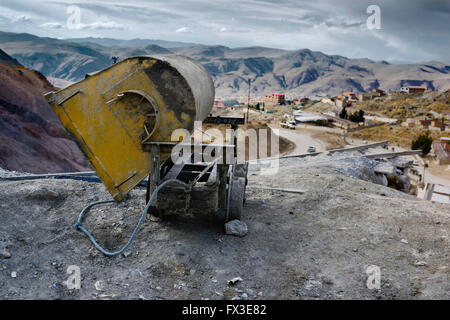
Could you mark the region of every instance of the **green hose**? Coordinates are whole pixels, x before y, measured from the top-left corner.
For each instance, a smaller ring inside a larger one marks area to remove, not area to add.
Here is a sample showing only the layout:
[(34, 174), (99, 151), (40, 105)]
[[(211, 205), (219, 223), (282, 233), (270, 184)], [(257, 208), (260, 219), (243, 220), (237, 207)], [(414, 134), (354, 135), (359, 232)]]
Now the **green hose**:
[(160, 190), (166, 185), (172, 182), (180, 184), (184, 186), (185, 188), (190, 189), (190, 185), (176, 179), (169, 179), (160, 184), (153, 192), (143, 212), (142, 213), (138, 223), (135, 228), (127, 244), (118, 251), (113, 252), (107, 251), (99, 245), (91, 233), (82, 226), (82, 221), (84, 216), (91, 207), (101, 204), (116, 202), (112, 200), (101, 201), (95, 202), (85, 207), (80, 214), (78, 219), (75, 225), (75, 229), (82, 231), (90, 240), (97, 250), (107, 256), (114, 256), (119, 255), (125, 251), (130, 246), (134, 239), (140, 227), (144, 221), (148, 210), (153, 202), (155, 197)]

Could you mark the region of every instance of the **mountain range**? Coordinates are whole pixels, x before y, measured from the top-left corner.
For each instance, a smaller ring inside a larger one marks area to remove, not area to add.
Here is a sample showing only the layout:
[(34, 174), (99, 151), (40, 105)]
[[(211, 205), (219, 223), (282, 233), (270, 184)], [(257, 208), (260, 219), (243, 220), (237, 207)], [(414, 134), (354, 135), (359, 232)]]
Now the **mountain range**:
[(121, 59), (132, 56), (162, 54), (177, 54), (189, 56), (202, 63), (212, 76), (215, 84), (217, 98), (228, 98), (245, 97), (248, 93), (248, 79), (252, 80), (251, 91), (252, 96), (261, 96), (276, 91), (285, 92), (289, 96), (335, 95), (345, 91), (363, 92), (378, 88), (389, 90), (396, 90), (405, 85), (423, 85), (435, 90), (450, 90), (450, 65), (435, 61), (412, 64), (392, 64), (385, 61), (375, 61), (363, 58), (353, 59), (306, 49), (291, 51), (274, 48), (259, 47), (231, 48), (224, 46), (209, 46), (189, 43), (139, 39), (125, 40), (102, 38), (84, 38), (64, 40), (38, 37), (30, 34), (21, 34), (0, 32), (0, 48), (28, 68), (38, 70), (47, 77), (72, 81), (78, 81), (84, 78), (85, 74), (105, 68), (112, 63), (111, 56), (117, 56)]

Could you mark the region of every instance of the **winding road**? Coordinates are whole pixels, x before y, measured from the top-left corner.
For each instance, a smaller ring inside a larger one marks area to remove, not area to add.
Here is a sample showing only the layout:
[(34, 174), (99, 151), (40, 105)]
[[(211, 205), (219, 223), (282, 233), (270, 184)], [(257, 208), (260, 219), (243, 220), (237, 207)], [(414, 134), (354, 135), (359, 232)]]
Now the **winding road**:
[(314, 146), (317, 152), (324, 151), (326, 150), (325, 144), (321, 141), (312, 137), (310, 133), (303, 129), (299, 129), (295, 130), (281, 128), (275, 127), (271, 127), (272, 130), (278, 130), (278, 135), (289, 140), (295, 144), (295, 148), (291, 152), (292, 155), (303, 154), (308, 153), (308, 146)]

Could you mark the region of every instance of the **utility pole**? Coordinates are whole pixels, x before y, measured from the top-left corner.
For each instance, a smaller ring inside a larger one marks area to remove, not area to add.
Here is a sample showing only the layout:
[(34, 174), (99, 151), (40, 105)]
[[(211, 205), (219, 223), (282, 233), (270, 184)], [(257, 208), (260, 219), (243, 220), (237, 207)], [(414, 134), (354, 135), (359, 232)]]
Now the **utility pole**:
[(249, 89), (248, 94), (248, 98), (247, 113), (246, 121), (248, 125), (249, 117), (250, 99), (250, 95), (251, 85), (251, 80), (249, 77), (248, 81)]
[(422, 181), (425, 185), (425, 169), (428, 165), (426, 161), (424, 159), (423, 174), (423, 179), (422, 180), (424, 181)]

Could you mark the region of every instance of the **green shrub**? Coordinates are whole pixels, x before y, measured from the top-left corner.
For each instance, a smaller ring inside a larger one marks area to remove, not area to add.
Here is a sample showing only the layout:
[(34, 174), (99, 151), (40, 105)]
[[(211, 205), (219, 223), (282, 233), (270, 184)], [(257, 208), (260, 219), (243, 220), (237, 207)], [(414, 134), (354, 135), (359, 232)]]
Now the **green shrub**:
[(423, 154), (424, 155), (428, 154), (431, 150), (432, 143), (433, 139), (429, 136), (429, 132), (425, 132), (427, 133), (421, 135), (416, 139), (412, 142), (411, 147), (412, 150), (422, 150)]
[(353, 122), (360, 123), (365, 121), (364, 115), (364, 111), (363, 110), (359, 110), (359, 112), (356, 112), (356, 111), (352, 114), (350, 115), (348, 119)]
[(348, 115), (347, 111), (345, 106), (344, 105), (339, 115), (340, 118), (343, 119), (347, 119)]

